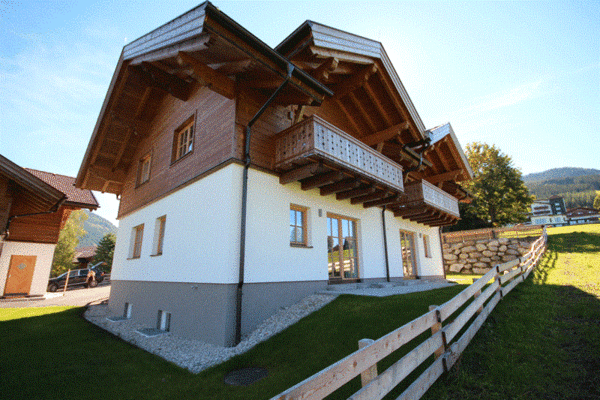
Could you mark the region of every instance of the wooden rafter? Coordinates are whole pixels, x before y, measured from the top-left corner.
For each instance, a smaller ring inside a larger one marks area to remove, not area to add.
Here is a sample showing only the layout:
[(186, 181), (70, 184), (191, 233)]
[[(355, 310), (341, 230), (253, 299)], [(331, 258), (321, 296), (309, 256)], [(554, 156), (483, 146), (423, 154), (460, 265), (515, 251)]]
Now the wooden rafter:
[(195, 79), (199, 81), (203, 85), (227, 98), (231, 99), (235, 98), (236, 91), (235, 88), (235, 82), (225, 75), (222, 74), (201, 62), (186, 52), (179, 52), (177, 56), (177, 60), (180, 65), (190, 65), (193, 71)]
[[(397, 93), (396, 89), (392, 82), (383, 73), (379, 75), (381, 80), (386, 91), (392, 100), (395, 106), (400, 112), (404, 121), (410, 121), (411, 117), (403, 102)], [(411, 127), (413, 129), (408, 129), (413, 133), (412, 136), (415, 140), (420, 140), (421, 136), (416, 127)]]
[(279, 177), (280, 184), (285, 184), (289, 183), (310, 177), (318, 173), (321, 168), (320, 164), (316, 163), (311, 163), (313, 164), (308, 164), (284, 173)]
[(385, 112), (385, 108), (381, 102), (380, 98), (374, 91), (372, 87), (370, 82), (367, 82), (364, 86), (372, 101), (377, 109), (384, 120), (387, 126), (389, 126), (393, 124), (391, 119), (389, 115)]
[(404, 122), (399, 124), (392, 126), (381, 131), (377, 132), (361, 137), (360, 140), (364, 143), (370, 146), (380, 143), (393, 138), (397, 135), (403, 130), (409, 128), (409, 122)]
[(381, 199), (364, 202), (363, 205), (364, 208), (368, 208), (372, 207), (388, 205), (399, 202), (401, 197), (400, 195), (394, 195), (386, 197), (385, 197)]
[(350, 123), (356, 131), (357, 132), (361, 132), (362, 128), (358, 125), (354, 117), (353, 116), (342, 102), (338, 100), (334, 100), (335, 105), (341, 109), (342, 113)]
[(334, 94), (332, 98), (335, 99), (340, 99), (346, 95), (363, 86), (368, 80), (371, 76), (377, 72), (377, 66), (373, 64), (364, 68), (363, 69), (333, 88)]
[(426, 180), (435, 185), (442, 182), (449, 181), (455, 181), (457, 177), (463, 173), (462, 169), (457, 169), (459, 170), (450, 171), (445, 173), (439, 174), (432, 176), (426, 178)]
[(179, 100), (186, 101), (188, 100), (191, 94), (192, 86), (184, 80), (168, 73), (148, 62), (143, 62), (138, 66), (130, 67), (135, 71), (146, 85), (159, 89), (168, 93)]
[(313, 77), (318, 80), (325, 80), (329, 79), (329, 74), (336, 70), (340, 60), (334, 57), (331, 57), (327, 59), (311, 73)]
[(351, 198), (351, 204), (358, 204), (363, 203), (367, 201), (376, 200), (380, 199), (388, 195), (389, 192), (386, 190), (380, 190), (373, 193), (355, 197)]
[(336, 193), (336, 199), (338, 200), (342, 200), (360, 196), (374, 192), (376, 190), (374, 187), (370, 186), (363, 186), (358, 188), (346, 191)]
[(320, 187), (320, 195), (324, 196), (344, 191), (356, 188), (361, 185), (360, 180), (353, 178), (348, 178), (350, 179), (345, 179), (341, 181), (329, 184), (325, 186)]
[(343, 178), (343, 174), (338, 171), (331, 171), (325, 173), (313, 176), (302, 180), (301, 185), (301, 190), (308, 190), (326, 185), (337, 181)]
[(376, 124), (372, 116), (364, 107), (362, 103), (358, 99), (354, 93), (350, 93), (349, 96), (350, 99), (354, 105), (359, 111), (364, 120), (366, 121), (368, 126), (369, 126), (370, 130), (375, 130), (376, 128)]

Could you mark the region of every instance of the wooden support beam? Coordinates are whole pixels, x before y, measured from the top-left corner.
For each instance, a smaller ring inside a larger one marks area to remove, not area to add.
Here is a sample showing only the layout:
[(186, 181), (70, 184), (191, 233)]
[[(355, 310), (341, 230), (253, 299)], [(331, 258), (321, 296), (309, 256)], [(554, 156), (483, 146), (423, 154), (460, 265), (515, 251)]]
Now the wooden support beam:
[(294, 114), (292, 125), (294, 125), (301, 121), (304, 115), (305, 110), (305, 106), (301, 105), (303, 106), (298, 106)]
[(350, 100), (359, 111), (360, 114), (367, 123), (367, 126), (368, 124), (370, 130), (374, 130), (378, 128), (375, 122), (369, 112), (367, 112), (367, 111), (362, 104), (358, 99), (354, 93), (350, 93), (349, 96)]
[(338, 200), (342, 200), (360, 196), (374, 192), (376, 190), (374, 187), (370, 186), (363, 186), (358, 188), (347, 191), (341, 192), (336, 193), (336, 199)]
[(384, 197), (389, 193), (388, 190), (381, 190), (375, 192), (371, 194), (364, 194), (366, 195), (351, 198), (351, 204), (359, 204), (368, 201), (380, 199)]
[(416, 207), (402, 207), (395, 211), (394, 210), (394, 214), (397, 218), (399, 216), (401, 217), (411, 215), (416, 215), (420, 213), (426, 212), (429, 208), (426, 206), (420, 206)]
[(329, 78), (329, 74), (333, 72), (337, 67), (339, 63), (339, 59), (333, 57), (329, 57), (331, 58), (326, 59), (323, 63), (312, 72), (312, 76), (319, 81), (323, 80), (327, 80)]
[(339, 180), (343, 178), (343, 174), (338, 171), (332, 171), (304, 179), (301, 183), (301, 190), (308, 190), (326, 185)]
[(458, 170), (451, 171), (444, 173), (424, 178), (427, 180), (427, 181), (435, 185), (436, 185), (441, 182), (450, 181), (455, 181), (458, 176), (463, 173), (462, 169), (458, 169)]
[(341, 101), (335, 99), (333, 100), (335, 104), (342, 112), (342, 113), (356, 131), (357, 132), (361, 132), (362, 128), (358, 125), (352, 114), (353, 113), (350, 113), (346, 107)]
[(373, 64), (362, 69), (363, 70), (348, 78), (341, 83), (337, 85), (333, 88), (334, 94), (333, 99), (340, 99), (346, 95), (363, 86), (368, 80), (371, 76), (377, 72), (377, 66)]
[(377, 132), (361, 137), (360, 140), (364, 143), (370, 146), (380, 143), (393, 138), (397, 135), (403, 130), (408, 129), (409, 125), (408, 121), (392, 126), (381, 131)]
[(384, 120), (387, 126), (393, 125), (391, 118), (386, 111), (381, 101), (380, 96), (376, 94), (370, 82), (367, 82), (364, 87), (369, 95), (371, 100), (380, 114)]
[(361, 184), (360, 180), (355, 178), (344, 179), (344, 180), (323, 186), (320, 189), (320, 195), (324, 196), (340, 192), (345, 191), (359, 187)]
[[(380, 74), (380, 79), (383, 83), (384, 87), (395, 106), (400, 112), (401, 117), (405, 121), (411, 121), (411, 116), (399, 95), (395, 86), (384, 74)], [(421, 135), (417, 128), (412, 126), (409, 130), (413, 139), (418, 140), (422, 139)]]
[(131, 65), (138, 65), (144, 62), (154, 62), (176, 57), (180, 51), (192, 52), (205, 50), (209, 47), (210, 35), (208, 34), (202, 34), (201, 36), (179, 43), (168, 46), (136, 57), (131, 60)]
[(285, 184), (293, 182), (310, 177), (318, 173), (321, 168), (320, 164), (316, 163), (311, 163), (292, 170), (284, 173), (280, 175), (280, 184)]
[(391, 196), (387, 197), (377, 200), (368, 201), (363, 203), (363, 207), (366, 208), (381, 206), (387, 205), (399, 202), (401, 197), (402, 196), (396, 195)]
[(194, 73), (194, 77), (203, 85), (227, 98), (231, 99), (235, 98), (236, 91), (235, 88), (235, 82), (228, 77), (216, 71), (198, 60), (186, 52), (179, 52), (177, 58), (178, 63), (181, 65), (190, 65)]
[(138, 75), (143, 82), (147, 85), (159, 89), (168, 93), (179, 100), (186, 101), (189, 99), (192, 89), (192, 85), (179, 77), (172, 75), (148, 62), (142, 62), (139, 66), (131, 67)]
[(112, 168), (107, 168), (101, 167), (94, 165), (89, 167), (90, 174), (95, 177), (100, 178), (106, 181), (110, 181), (122, 183), (125, 181), (126, 175), (125, 171), (121, 170), (112, 170)]

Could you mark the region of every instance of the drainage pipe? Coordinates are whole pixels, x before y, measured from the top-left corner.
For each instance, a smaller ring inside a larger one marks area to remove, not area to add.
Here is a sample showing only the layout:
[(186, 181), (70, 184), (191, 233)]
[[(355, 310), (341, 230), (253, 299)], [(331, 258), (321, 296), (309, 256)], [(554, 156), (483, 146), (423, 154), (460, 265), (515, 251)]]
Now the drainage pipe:
[(241, 340), (242, 320), (242, 300), (244, 280), (245, 258), (245, 244), (246, 234), (247, 212), (248, 182), (248, 171), (251, 161), (250, 153), (251, 133), (251, 128), (287, 84), (291, 78), (294, 67), (291, 63), (287, 63), (287, 75), (285, 79), (249, 122), (246, 127), (245, 132), (244, 163), (242, 182), (241, 222), (240, 234), (239, 263), (239, 275), (236, 296), (236, 316), (235, 337), (234, 341), (235, 345), (239, 344)]
[(385, 215), (386, 207), (384, 204), (382, 211), (382, 220), (383, 230), (384, 248), (385, 258), (386, 274), (387, 282), (390, 282), (390, 274), (389, 267), (388, 250), (387, 239), (386, 224)]

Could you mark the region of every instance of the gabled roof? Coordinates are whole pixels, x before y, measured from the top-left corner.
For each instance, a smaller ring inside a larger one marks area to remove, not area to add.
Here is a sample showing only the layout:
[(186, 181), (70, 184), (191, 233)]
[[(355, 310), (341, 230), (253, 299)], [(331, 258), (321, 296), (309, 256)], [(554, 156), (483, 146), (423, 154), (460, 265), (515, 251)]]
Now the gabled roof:
[[(404, 121), (409, 120), (414, 139), (418, 140), (423, 138), (426, 134), (424, 125), (394, 67), (381, 43), (376, 41), (333, 28), (308, 20), (299, 27), (289, 36), (280, 43), (275, 49), (299, 65), (314, 66), (313, 72), (321, 73), (329, 60), (334, 60), (335, 67), (330, 68), (328, 75), (343, 75), (345, 70), (350, 69), (352, 73), (374, 64), (378, 65), (380, 69), (373, 72), (378, 79), (374, 79), (367, 96), (380, 95), (391, 97), (391, 101), (381, 100), (380, 112), (390, 112), (392, 108), (401, 108), (402, 117)], [(336, 81), (331, 79), (334, 96), (336, 96)], [(364, 81), (370, 80), (370, 76), (365, 76)]]
[[(250, 90), (267, 98), (285, 79), (292, 64), (284, 57), (246, 30), (207, 1), (125, 46), (119, 60), (76, 181), (78, 187), (120, 194), (124, 184), (126, 172), (132, 164), (136, 149), (149, 127), (147, 122), (153, 119), (163, 98), (169, 95), (186, 102), (197, 88), (204, 86), (232, 100), (240, 90)], [(293, 68), (289, 82), (277, 97), (276, 102), (285, 105), (304, 105), (319, 104), (323, 98), (332, 94), (330, 90), (301, 69)]]
[(26, 168), (28, 172), (47, 184), (66, 195), (65, 205), (71, 205), (91, 209), (89, 210), (97, 209), (99, 205), (95, 197), (91, 191), (86, 189), (79, 189), (74, 186), (75, 178), (63, 175)]
[(85, 246), (79, 247), (75, 249), (75, 254), (73, 260), (74, 263), (78, 262), (78, 259), (83, 258), (91, 258), (96, 254), (97, 246), (98, 245), (94, 245), (90, 246)]
[(446, 171), (441, 170), (437, 173), (449, 172), (453, 170), (443, 166), (456, 166), (456, 170), (462, 171), (457, 174), (456, 181), (462, 181), (471, 180), (473, 177), (473, 172), (461, 146), (455, 133), (450, 123), (447, 123), (428, 130), (430, 139), (430, 145), (433, 149), (430, 151), (438, 154), (436, 155), (443, 161), (437, 165), (448, 170)]
[(10, 181), (14, 185), (18, 187), (22, 196), (21, 201), (28, 204), (27, 211), (32, 213), (47, 211), (58, 204), (66, 195), (56, 188), (1, 155), (0, 156), (0, 176)]

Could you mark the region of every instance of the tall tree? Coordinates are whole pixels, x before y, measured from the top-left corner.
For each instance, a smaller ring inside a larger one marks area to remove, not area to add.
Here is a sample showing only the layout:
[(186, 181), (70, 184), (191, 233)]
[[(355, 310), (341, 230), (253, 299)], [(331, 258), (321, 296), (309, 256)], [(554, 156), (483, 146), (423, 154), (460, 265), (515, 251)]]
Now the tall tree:
[(600, 191), (597, 191), (596, 194), (596, 196), (593, 202), (593, 208), (600, 210)]
[(465, 184), (465, 188), (473, 195), (474, 199), (464, 217), (471, 218), (476, 222), (482, 223), (488, 226), (500, 226), (511, 223), (524, 222), (527, 218), (528, 209), (533, 200), (523, 182), (521, 172), (513, 166), (511, 157), (502, 153), (496, 146), (478, 142), (467, 144), (466, 155), (474, 173), (473, 180)]
[(101, 267), (105, 272), (110, 272), (112, 265), (116, 240), (116, 235), (113, 233), (108, 233), (103, 236), (97, 247), (96, 252), (94, 256), (94, 263), (103, 262), (106, 264)]
[(87, 234), (83, 228), (83, 223), (88, 217), (83, 210), (76, 210), (71, 213), (64, 227), (59, 234), (59, 239), (55, 249), (51, 272), (54, 277), (72, 268), (75, 251), (79, 242), (79, 238)]

